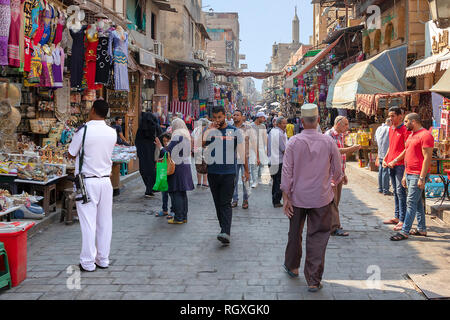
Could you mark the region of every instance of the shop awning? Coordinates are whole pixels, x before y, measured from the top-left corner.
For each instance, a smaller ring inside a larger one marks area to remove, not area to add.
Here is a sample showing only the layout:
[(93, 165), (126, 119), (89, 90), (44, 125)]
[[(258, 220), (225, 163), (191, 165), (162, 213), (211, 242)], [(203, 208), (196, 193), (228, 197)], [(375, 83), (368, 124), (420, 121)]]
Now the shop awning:
[(274, 76), (278, 76), (282, 74), (282, 72), (248, 72), (230, 71), (218, 69), (211, 68), (211, 72), (212, 72), (216, 75), (221, 75), (229, 77), (252, 77), (258, 79), (263, 79)]
[(405, 71), (407, 56), (407, 46), (404, 45), (393, 49), (384, 51), (368, 60), (350, 65), (336, 75), (329, 87), (327, 98), (327, 108), (356, 109), (356, 94), (373, 94), (382, 93), (401, 92), (406, 90)]
[(444, 96), (447, 98), (450, 98), (450, 67), (442, 76), (438, 82), (430, 89), (430, 91), (435, 92)]
[(446, 70), (450, 68), (450, 50), (448, 53), (439, 58), (440, 65), (440, 69), (441, 71)]
[(416, 61), (410, 66), (406, 68), (406, 77), (415, 77), (431, 73), (435, 73), (437, 65), (440, 61), (440, 58), (444, 58), (442, 57), (446, 56), (448, 57), (442, 61), (450, 58), (450, 56), (447, 56), (449, 53), (449, 49), (439, 54), (435, 55), (422, 59)]
[(319, 63), (339, 42), (343, 35), (342, 34), (339, 38), (325, 48), (320, 51), (317, 55), (300, 69), (292, 75), (286, 79), (285, 84), (285, 88), (293, 88), (294, 86), (294, 79), (301, 76), (306, 73)]
[(175, 60), (169, 59), (170, 63), (178, 64), (178, 65), (195, 68), (199, 68), (204, 67), (202, 68), (207, 68), (207, 66), (205, 62), (200, 60), (194, 59), (191, 61), (179, 60)]

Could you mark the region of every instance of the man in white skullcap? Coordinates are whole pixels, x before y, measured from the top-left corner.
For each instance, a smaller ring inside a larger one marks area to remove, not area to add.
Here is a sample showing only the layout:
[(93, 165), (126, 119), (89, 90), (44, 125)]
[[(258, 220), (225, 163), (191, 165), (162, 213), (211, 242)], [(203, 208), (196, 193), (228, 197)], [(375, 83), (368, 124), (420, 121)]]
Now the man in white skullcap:
[(285, 215), (290, 219), (287, 248), (286, 246), (284, 269), (291, 277), (297, 277), (302, 254), (302, 233), (304, 225), (307, 218), (306, 259), (304, 273), (310, 292), (316, 292), (322, 287), (321, 283), (324, 267), (326, 247), (331, 233), (332, 217), (332, 207), (334, 203), (334, 195), (331, 183), (332, 179), (338, 183), (343, 179), (341, 157), (337, 146), (331, 137), (322, 134), (317, 131), (319, 120), (318, 106), (314, 104), (305, 104), (301, 110), (301, 119), (304, 129), (301, 134), (292, 137), (287, 144), (283, 160), (281, 187), (283, 194), (283, 207)]

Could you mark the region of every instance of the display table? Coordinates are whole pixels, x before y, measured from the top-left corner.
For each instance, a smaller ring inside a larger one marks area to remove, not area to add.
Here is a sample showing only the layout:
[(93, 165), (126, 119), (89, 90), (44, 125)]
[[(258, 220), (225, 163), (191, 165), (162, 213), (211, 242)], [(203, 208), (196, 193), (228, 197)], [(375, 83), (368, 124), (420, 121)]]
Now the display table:
[(56, 177), (45, 182), (30, 180), (15, 179), (14, 182), (19, 185), (21, 184), (30, 185), (30, 190), (29, 194), (33, 194), (37, 192), (42, 194), (43, 198), (42, 200), (43, 202), (42, 206), (46, 215), (50, 214), (50, 210), (56, 211), (56, 183), (67, 176), (67, 174), (65, 175)]
[(6, 216), (7, 218), (7, 222), (10, 222), (11, 220), (11, 213), (19, 209), (21, 207), (19, 206), (15, 206), (10, 208), (5, 211), (0, 212), (0, 217)]

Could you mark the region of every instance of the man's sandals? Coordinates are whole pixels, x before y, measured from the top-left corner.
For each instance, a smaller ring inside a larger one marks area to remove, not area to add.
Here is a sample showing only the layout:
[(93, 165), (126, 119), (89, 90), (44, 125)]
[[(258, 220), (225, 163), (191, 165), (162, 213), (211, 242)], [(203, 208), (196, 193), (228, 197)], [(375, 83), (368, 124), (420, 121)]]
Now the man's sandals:
[(394, 218), (387, 220), (383, 221), (383, 224), (398, 224), (399, 222), (399, 220), (395, 218)]
[(416, 229), (412, 229), (409, 233), (411, 235), (417, 236), (421, 236), (425, 237), (427, 236), (427, 232), (421, 232)]
[(399, 241), (408, 239), (408, 236), (404, 235), (405, 234), (399, 232), (397, 233), (393, 236), (390, 237), (390, 240), (393, 241)]

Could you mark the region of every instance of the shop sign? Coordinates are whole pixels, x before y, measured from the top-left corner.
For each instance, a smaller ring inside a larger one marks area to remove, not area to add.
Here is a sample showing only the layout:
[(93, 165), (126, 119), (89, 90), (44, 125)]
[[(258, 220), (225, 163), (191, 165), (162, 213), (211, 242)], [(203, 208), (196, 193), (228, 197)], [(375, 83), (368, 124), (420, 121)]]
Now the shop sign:
[(143, 65), (151, 67), (156, 68), (156, 63), (154, 55), (150, 52), (144, 49), (140, 48), (139, 49), (139, 62), (142, 66)]
[(243, 69), (248, 69), (248, 64), (241, 64), (240, 68)]

